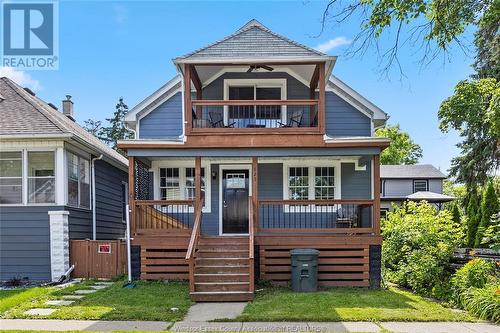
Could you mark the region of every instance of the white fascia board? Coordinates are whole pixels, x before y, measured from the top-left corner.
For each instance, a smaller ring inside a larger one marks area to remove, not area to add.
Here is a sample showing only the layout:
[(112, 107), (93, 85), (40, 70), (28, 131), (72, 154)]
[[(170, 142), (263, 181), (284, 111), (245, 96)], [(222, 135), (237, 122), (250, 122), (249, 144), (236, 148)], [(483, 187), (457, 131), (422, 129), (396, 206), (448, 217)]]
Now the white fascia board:
[(324, 139), (325, 143), (344, 143), (351, 142), (349, 143), (356, 142), (364, 143), (367, 142), (373, 142), (390, 143), (390, 139), (381, 137), (332, 137), (325, 135), (324, 134)]
[(136, 123), (137, 114), (142, 111), (155, 101), (174, 87), (181, 82), (181, 77), (178, 73), (177, 75), (157, 90), (134, 107), (125, 115), (125, 121), (127, 122)]
[[(342, 98), (354, 106), (359, 110), (366, 113), (367, 110), (372, 113), (374, 119), (379, 119), (386, 120), (390, 117), (382, 110), (360, 94), (339, 79), (333, 75), (331, 75), (329, 81), (330, 85), (328, 90), (335, 92)], [(346, 99), (346, 95), (350, 97), (361, 105), (357, 106), (350, 101)]]

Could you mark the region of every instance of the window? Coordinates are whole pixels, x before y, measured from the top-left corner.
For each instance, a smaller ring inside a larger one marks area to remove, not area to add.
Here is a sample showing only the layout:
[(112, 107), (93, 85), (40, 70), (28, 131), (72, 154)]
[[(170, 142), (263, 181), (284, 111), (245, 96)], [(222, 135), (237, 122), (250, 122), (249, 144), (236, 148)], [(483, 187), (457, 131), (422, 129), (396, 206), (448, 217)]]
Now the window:
[(28, 203), (55, 203), (55, 156), (54, 152), (28, 152)]
[(17, 152), (0, 152), (0, 204), (23, 204), (22, 191), (22, 151)]
[(289, 190), (289, 199), (296, 200), (307, 200), (309, 195), (309, 169), (306, 167), (290, 167), (289, 170), (288, 182)]
[[(191, 200), (195, 199), (195, 168), (179, 166), (177, 167), (159, 167), (159, 183), (158, 198), (161, 200)], [(208, 186), (209, 182), (206, 177), (206, 167), (201, 167), (201, 193), (204, 200), (204, 207), (205, 211), (208, 211), (210, 206), (210, 198)]]
[(326, 199), (331, 200), (335, 198), (335, 171), (334, 167), (315, 167), (315, 199)]
[(381, 208), (380, 211), (380, 217), (382, 218), (386, 218), (387, 216), (388, 211), (389, 213), (389, 208)]
[(413, 191), (414, 193), (422, 191), (428, 191), (428, 180), (414, 180), (413, 183)]
[(90, 208), (90, 164), (88, 160), (69, 152), (67, 154), (67, 169), (68, 191), (68, 205), (70, 206), (84, 208)]

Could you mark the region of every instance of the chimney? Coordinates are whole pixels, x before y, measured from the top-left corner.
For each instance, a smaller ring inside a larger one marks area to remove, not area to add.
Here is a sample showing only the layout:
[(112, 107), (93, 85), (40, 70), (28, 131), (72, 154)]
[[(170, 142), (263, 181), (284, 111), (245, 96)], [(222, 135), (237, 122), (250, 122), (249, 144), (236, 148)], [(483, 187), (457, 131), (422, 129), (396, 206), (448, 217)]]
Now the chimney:
[(63, 114), (73, 121), (75, 121), (73, 107), (73, 101), (71, 101), (71, 95), (66, 95), (66, 100), (63, 100), (62, 103), (63, 110)]

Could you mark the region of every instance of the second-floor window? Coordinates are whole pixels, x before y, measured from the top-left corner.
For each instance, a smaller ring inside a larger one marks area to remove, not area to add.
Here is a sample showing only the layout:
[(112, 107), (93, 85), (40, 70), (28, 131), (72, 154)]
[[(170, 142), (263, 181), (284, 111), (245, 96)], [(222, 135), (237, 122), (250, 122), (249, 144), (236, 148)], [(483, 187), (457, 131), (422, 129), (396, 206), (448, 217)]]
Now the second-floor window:
[(428, 180), (414, 180), (413, 183), (413, 193), (424, 191), (422, 192), (428, 191)]

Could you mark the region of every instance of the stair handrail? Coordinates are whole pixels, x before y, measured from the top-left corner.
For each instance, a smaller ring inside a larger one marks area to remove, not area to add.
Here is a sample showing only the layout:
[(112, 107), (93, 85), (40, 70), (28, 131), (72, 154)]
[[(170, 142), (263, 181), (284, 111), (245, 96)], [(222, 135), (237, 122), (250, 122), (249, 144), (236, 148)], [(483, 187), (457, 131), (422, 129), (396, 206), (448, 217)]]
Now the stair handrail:
[(254, 292), (254, 221), (255, 217), (254, 212), (253, 201), (251, 197), (249, 199), (249, 274), (249, 290), (250, 292)]
[(203, 206), (203, 202), (201, 199), (197, 199), (195, 207), (195, 218), (191, 235), (185, 259), (189, 262), (189, 278), (190, 292), (195, 292), (194, 273), (194, 257), (195, 251), (197, 244), (201, 231), (202, 210)]

